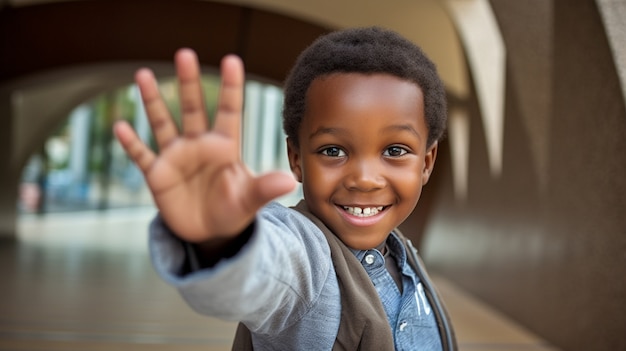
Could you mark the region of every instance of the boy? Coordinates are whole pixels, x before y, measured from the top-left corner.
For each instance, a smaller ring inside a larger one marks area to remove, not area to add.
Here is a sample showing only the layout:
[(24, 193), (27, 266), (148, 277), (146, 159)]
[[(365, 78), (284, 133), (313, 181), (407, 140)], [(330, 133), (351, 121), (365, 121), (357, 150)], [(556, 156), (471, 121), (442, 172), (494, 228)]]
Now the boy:
[(293, 177), (280, 173), (253, 176), (239, 158), (240, 125), (243, 95), (243, 65), (237, 57), (227, 55), (221, 64), (222, 84), (214, 126), (208, 132), (196, 55), (189, 49), (180, 50), (175, 58), (180, 85), (183, 130), (180, 136), (159, 94), (154, 76), (144, 68), (135, 75), (160, 152), (158, 156), (139, 140), (127, 123), (119, 122), (114, 131), (129, 156), (143, 172), (160, 212), (150, 229), (151, 252), (155, 268), (166, 281), (177, 287), (190, 306), (200, 313), (240, 322), (233, 349), (280, 350), (444, 350), (456, 348), (452, 330), (443, 308), (410, 243), (395, 228), (411, 214), (432, 171), (446, 120), (445, 91), (433, 65), (419, 48), (393, 32), (375, 27), (336, 31), (317, 40), (300, 55), (285, 84), (284, 121), (290, 166), (295, 179), (303, 185), (304, 199), (293, 209), (269, 201), (294, 189)]

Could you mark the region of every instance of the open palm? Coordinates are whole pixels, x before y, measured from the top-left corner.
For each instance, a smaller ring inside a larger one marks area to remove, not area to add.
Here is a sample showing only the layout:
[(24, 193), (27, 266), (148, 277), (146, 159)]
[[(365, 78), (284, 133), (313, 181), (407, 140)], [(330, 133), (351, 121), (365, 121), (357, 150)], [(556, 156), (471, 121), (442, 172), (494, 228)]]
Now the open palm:
[(210, 129), (205, 111), (200, 79), (200, 71), (197, 56), (191, 49), (181, 49), (176, 53), (175, 61), (179, 83), (183, 130), (179, 132), (159, 92), (156, 80), (152, 72), (146, 68), (137, 71), (135, 79), (139, 87), (151, 127), (160, 151), (157, 155), (140, 140), (129, 124), (123, 121), (117, 122), (114, 128), (116, 136), (129, 156), (143, 173), (161, 215), (167, 224), (181, 239), (196, 243), (231, 238), (242, 232), (253, 220), (257, 211), (269, 201), (292, 190), (296, 182), (290, 175), (279, 172), (275, 172), (256, 177), (251, 173), (241, 161), (240, 152), (240, 134), (243, 99), (244, 74), (242, 61), (234, 55), (225, 56), (221, 64), (222, 81), (214, 126)]

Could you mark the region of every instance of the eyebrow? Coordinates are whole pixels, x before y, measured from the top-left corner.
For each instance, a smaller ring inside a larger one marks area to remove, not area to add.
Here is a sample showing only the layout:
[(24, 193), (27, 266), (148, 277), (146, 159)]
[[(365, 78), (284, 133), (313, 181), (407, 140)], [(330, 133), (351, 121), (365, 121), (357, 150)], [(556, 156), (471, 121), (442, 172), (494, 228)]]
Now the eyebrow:
[(412, 126), (408, 124), (402, 124), (400, 125), (393, 125), (386, 127), (381, 131), (384, 132), (391, 131), (389, 132), (397, 131), (407, 131), (419, 138), (422, 141), (422, 137), (416, 129)]
[(309, 139), (311, 139), (317, 136), (325, 134), (338, 135), (342, 134), (346, 134), (345, 130), (338, 128), (325, 127), (321, 127), (316, 130), (316, 131), (309, 135)]
[[(389, 132), (406, 131), (414, 135), (419, 139), (422, 140), (422, 138), (418, 131), (412, 126), (408, 124), (402, 124), (400, 125), (392, 125), (384, 128), (380, 132)], [(309, 140), (317, 136), (325, 134), (337, 135), (346, 134), (345, 130), (341, 128), (324, 127), (320, 127), (314, 132), (309, 135)]]

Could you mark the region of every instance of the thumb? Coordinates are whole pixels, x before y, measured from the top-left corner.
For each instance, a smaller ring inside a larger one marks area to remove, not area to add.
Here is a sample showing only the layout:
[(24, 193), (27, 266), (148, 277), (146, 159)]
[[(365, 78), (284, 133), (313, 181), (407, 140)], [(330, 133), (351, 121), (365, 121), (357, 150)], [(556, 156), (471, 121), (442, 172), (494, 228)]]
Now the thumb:
[(291, 174), (284, 172), (272, 172), (260, 176), (255, 179), (255, 183), (253, 187), (253, 191), (254, 193), (252, 197), (257, 202), (255, 207), (261, 207), (272, 200), (280, 196), (287, 194), (295, 189), (297, 182)]

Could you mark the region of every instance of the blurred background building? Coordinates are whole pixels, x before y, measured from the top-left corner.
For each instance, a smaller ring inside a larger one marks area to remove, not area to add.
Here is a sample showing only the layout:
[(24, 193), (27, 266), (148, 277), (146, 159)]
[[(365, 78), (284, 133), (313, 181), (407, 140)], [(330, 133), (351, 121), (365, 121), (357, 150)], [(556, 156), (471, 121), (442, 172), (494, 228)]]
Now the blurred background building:
[[(344, 1), (244, 0), (202, 1), (184, 0), (122, 1), (0, 0), (0, 236), (14, 247), (3, 256), (10, 264), (20, 240), (19, 220), (48, 214), (92, 210), (151, 208), (151, 200), (140, 175), (114, 140), (110, 128), (116, 119), (129, 119), (146, 142), (153, 143), (132, 77), (137, 67), (150, 66), (160, 79), (161, 90), (172, 110), (177, 111), (176, 88), (171, 60), (177, 47), (192, 47), (202, 60), (208, 111), (213, 111), (219, 79), (216, 68), (222, 55), (237, 52), (246, 62), (247, 75), (244, 126), (244, 160), (257, 172), (287, 167), (281, 123), (281, 83), (299, 52), (319, 35), (340, 27), (379, 25), (398, 31), (422, 47), (436, 63), (448, 91), (450, 120), (447, 139), (442, 143), (434, 173), (414, 214), (402, 228), (418, 244), (429, 268), (557, 347), (567, 350), (626, 350), (623, 334), (626, 329), (626, 93), (626, 0), (436, 0)], [(10, 290), (0, 297), (0, 307), (11, 304)], [(299, 197), (298, 191), (282, 201), (293, 204)], [(8, 314), (0, 311), (0, 325), (8, 323)]]

